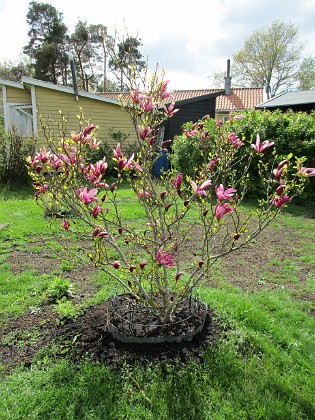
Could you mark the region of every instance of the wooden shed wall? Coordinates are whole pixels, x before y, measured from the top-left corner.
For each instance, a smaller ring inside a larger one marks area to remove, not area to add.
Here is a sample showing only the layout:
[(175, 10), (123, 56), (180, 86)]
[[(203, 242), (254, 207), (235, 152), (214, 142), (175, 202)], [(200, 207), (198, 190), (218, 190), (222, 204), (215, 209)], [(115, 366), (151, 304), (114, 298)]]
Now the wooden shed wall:
[(80, 126), (78, 116), (82, 110), (85, 120), (98, 126), (97, 137), (98, 140), (106, 140), (111, 147), (116, 147), (116, 141), (112, 139), (109, 132), (117, 132), (119, 131), (130, 134), (123, 146), (135, 143), (136, 139), (134, 130), (132, 126), (127, 112), (122, 110), (119, 105), (109, 103), (90, 98), (80, 97), (78, 101), (74, 101), (74, 96), (65, 92), (58, 91), (36, 86), (36, 100), (39, 114), (38, 123), (39, 138), (41, 135), (41, 125), (40, 118), (45, 121), (48, 118), (50, 128), (55, 135), (60, 134), (59, 127), (62, 121), (60, 110), (67, 121), (67, 130), (70, 134), (71, 130), (78, 131)]
[(165, 139), (173, 139), (175, 135), (180, 135), (182, 132), (182, 125), (185, 123), (190, 121), (195, 122), (202, 118), (206, 115), (210, 115), (213, 119), (215, 116), (215, 110), (216, 98), (209, 98), (204, 100), (178, 105), (179, 111), (169, 120), (165, 130)]
[(7, 102), (22, 104), (27, 103), (27, 104), (31, 103), (31, 95), (30, 91), (28, 91), (10, 86), (6, 86)]

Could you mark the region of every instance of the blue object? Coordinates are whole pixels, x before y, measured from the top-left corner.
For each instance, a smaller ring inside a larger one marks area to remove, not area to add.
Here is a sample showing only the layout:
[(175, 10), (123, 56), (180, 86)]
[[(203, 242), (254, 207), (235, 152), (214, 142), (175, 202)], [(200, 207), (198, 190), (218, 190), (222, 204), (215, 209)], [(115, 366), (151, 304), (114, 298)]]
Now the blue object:
[(156, 153), (153, 157), (154, 161), (152, 169), (153, 173), (153, 174), (156, 178), (160, 178), (163, 172), (168, 170), (169, 166), (168, 151), (167, 149), (163, 149), (161, 153), (159, 155), (157, 154)]

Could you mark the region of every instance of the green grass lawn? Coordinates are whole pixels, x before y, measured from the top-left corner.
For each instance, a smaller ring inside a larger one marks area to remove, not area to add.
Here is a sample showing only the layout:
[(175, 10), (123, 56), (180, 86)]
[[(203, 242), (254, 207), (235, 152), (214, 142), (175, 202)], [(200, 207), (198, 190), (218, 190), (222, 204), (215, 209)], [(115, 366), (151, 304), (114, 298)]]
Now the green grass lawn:
[[(274, 222), (269, 231), (270, 250), (266, 243), (257, 251), (245, 255), (241, 253), (232, 261), (218, 266), (214, 273), (213, 286), (205, 286), (200, 291), (201, 297), (215, 312), (226, 327), (226, 332), (205, 351), (203, 364), (191, 363), (181, 367), (168, 364), (126, 365), (119, 370), (112, 370), (104, 365), (86, 360), (76, 364), (69, 358), (56, 358), (52, 349), (42, 349), (42, 354), (29, 366), (18, 365), (8, 374), (0, 355), (0, 420), (23, 419), (136, 419), (168, 420), (239, 419), (271, 419), (298, 420), (315, 418), (315, 326), (314, 309), (315, 287), (315, 216), (300, 206), (287, 211)], [(7, 191), (0, 198), (0, 233), (0, 341), (8, 345), (17, 338), (13, 333), (1, 337), (1, 330), (13, 319), (41, 305), (44, 294), (54, 276), (61, 274), (65, 267), (60, 265), (60, 271), (52, 274), (24, 267), (17, 273), (12, 271), (10, 256), (12, 252), (47, 252), (37, 242), (40, 237), (49, 238), (51, 246), (55, 246), (41, 209), (35, 205), (29, 191), (11, 193)], [(89, 302), (98, 302), (108, 296), (108, 286), (101, 287), (101, 278), (94, 273), (90, 280), (99, 286), (97, 292), (89, 298)], [(124, 190), (126, 213), (142, 220), (142, 213), (135, 211), (130, 200), (130, 191)], [(19, 339), (22, 350), (24, 341), (37, 339), (39, 331), (28, 328)], [(250, 278), (242, 279), (243, 270), (248, 270), (250, 264)]]

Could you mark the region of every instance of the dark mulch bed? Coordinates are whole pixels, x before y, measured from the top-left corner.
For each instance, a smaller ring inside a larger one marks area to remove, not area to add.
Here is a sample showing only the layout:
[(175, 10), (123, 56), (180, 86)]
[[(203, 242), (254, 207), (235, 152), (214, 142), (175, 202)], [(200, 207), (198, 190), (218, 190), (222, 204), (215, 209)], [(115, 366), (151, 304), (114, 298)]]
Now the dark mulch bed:
[[(9, 326), (2, 333), (2, 338), (10, 334), (15, 337), (9, 344), (2, 340), (0, 347), (0, 363), (7, 364), (8, 372), (18, 365), (30, 366), (34, 363), (41, 363), (47, 355), (56, 358), (67, 357), (76, 362), (87, 360), (103, 363), (113, 369), (118, 369), (125, 364), (165, 362), (169, 364), (185, 364), (189, 361), (202, 362), (204, 349), (217, 339), (222, 333), (223, 329), (212, 310), (208, 308), (204, 327), (201, 332), (190, 341), (179, 343), (141, 344), (122, 343), (114, 339), (106, 328), (108, 303), (104, 302), (100, 305), (91, 307), (81, 316), (74, 321), (68, 321), (61, 325), (56, 325), (56, 316), (48, 307), (38, 314), (27, 314), (11, 322)], [(35, 341), (23, 339), (25, 331), (30, 331), (35, 328), (40, 333)]]

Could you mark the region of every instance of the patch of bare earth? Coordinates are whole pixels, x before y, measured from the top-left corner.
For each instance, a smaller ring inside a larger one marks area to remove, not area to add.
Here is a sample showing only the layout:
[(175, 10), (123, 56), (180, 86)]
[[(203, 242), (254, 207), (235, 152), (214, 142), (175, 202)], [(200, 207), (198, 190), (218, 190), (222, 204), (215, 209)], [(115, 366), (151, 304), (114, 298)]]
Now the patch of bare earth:
[[(165, 361), (169, 363), (185, 363), (189, 360), (202, 361), (203, 349), (207, 347), (223, 333), (223, 327), (210, 308), (207, 313), (205, 325), (202, 331), (189, 342), (178, 343), (144, 344), (123, 344), (112, 338), (107, 329), (107, 316), (108, 304), (105, 302), (99, 305), (91, 307), (75, 320), (61, 324), (57, 322), (57, 315), (52, 305), (46, 303), (36, 312), (29, 312), (16, 319), (12, 319), (0, 333), (0, 363), (6, 366), (8, 374), (16, 365), (30, 366), (34, 363), (40, 363), (45, 360), (45, 356), (58, 358), (67, 356), (78, 362), (87, 359), (104, 363), (113, 368), (118, 368), (124, 363)], [(289, 289), (296, 293), (296, 298), (315, 302), (315, 295), (301, 293), (301, 287), (314, 268), (300, 261), (294, 251), (300, 240), (293, 230), (288, 228), (269, 228), (260, 235), (254, 245), (231, 254), (221, 262), (222, 278), (246, 291), (281, 288)], [(26, 269), (36, 269), (39, 275), (60, 271), (60, 261), (46, 250), (31, 252), (31, 250), (13, 249), (10, 256), (11, 271), (18, 274)], [(61, 275), (77, 285), (77, 292), (74, 303), (82, 302), (96, 291), (96, 287), (90, 280), (91, 268), (81, 267), (76, 270)], [(291, 260), (298, 264), (298, 282), (274, 282), (269, 279), (264, 280), (262, 275), (267, 270), (279, 270), (278, 266), (270, 263), (274, 260)], [(200, 233), (196, 230), (189, 241), (185, 245), (187, 253), (194, 253), (196, 238)], [(25, 331), (36, 332), (35, 336), (26, 338)], [(215, 280), (209, 283), (215, 286)]]

